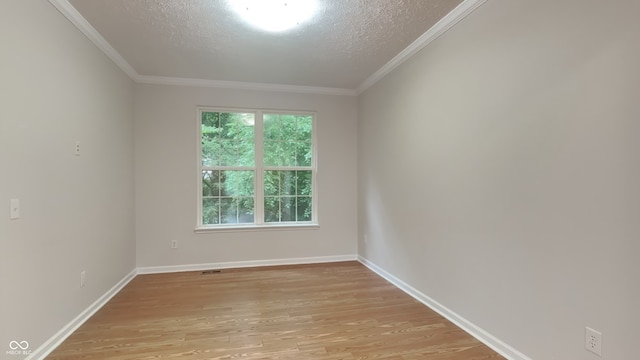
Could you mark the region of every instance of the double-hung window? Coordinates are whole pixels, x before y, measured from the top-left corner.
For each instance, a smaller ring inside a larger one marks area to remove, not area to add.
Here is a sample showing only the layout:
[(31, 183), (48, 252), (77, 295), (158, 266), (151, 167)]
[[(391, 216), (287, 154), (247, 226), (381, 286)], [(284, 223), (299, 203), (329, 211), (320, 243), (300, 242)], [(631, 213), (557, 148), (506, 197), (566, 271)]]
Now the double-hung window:
[(317, 224), (315, 131), (315, 114), (310, 112), (296, 112), (199, 108), (198, 114), (200, 145), (199, 150), (198, 229), (260, 226)]

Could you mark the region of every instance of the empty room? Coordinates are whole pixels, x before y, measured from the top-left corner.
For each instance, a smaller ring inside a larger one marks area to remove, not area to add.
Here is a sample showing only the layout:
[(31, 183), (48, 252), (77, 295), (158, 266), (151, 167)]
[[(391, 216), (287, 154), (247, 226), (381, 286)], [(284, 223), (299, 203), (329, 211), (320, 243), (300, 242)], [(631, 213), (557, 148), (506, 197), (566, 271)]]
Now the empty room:
[(0, 0), (0, 186), (2, 259), (0, 263), (0, 359), (92, 359), (401, 360), (638, 360), (640, 311), (640, 0)]

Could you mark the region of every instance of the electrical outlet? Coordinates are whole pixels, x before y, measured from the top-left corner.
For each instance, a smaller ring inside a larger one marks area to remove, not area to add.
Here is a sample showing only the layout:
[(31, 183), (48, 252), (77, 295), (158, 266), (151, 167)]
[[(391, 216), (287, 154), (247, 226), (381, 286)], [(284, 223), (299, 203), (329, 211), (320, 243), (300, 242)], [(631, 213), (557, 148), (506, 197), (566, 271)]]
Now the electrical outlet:
[(75, 153), (74, 151), (75, 156), (80, 156), (81, 152), (80, 142), (78, 139), (75, 143)]
[(589, 351), (599, 356), (602, 356), (602, 333), (588, 327), (585, 327), (585, 348)]
[(177, 249), (178, 247), (178, 241), (176, 240), (172, 240), (171, 243), (171, 248), (173, 249)]
[(80, 274), (80, 287), (84, 287), (86, 283), (86, 272), (84, 269)]

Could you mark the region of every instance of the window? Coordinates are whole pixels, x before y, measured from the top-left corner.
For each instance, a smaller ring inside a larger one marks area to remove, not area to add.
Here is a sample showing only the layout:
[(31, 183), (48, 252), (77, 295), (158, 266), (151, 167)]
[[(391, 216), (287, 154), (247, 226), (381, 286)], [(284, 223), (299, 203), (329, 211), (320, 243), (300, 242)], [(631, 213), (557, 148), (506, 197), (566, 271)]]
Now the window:
[(317, 224), (317, 206), (315, 186), (316, 169), (315, 160), (314, 123), (315, 113), (310, 113), (199, 108), (199, 123), (200, 145), (199, 152), (198, 229), (260, 226)]

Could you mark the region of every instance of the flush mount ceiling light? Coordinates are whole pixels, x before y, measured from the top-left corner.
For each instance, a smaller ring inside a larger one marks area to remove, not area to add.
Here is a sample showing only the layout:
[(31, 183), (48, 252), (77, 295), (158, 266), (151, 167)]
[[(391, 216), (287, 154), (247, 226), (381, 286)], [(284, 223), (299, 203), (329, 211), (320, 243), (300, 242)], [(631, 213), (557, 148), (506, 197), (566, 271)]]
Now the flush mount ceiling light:
[(245, 21), (251, 25), (263, 30), (271, 32), (280, 32), (288, 30), (310, 19), (317, 11), (317, 4), (316, 0), (228, 0), (229, 5)]

